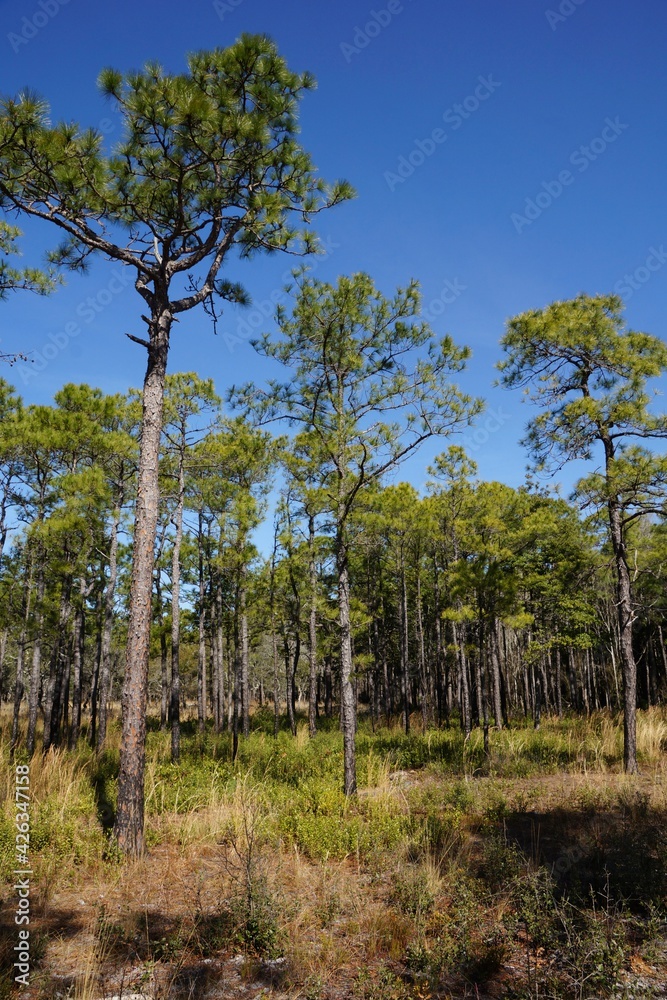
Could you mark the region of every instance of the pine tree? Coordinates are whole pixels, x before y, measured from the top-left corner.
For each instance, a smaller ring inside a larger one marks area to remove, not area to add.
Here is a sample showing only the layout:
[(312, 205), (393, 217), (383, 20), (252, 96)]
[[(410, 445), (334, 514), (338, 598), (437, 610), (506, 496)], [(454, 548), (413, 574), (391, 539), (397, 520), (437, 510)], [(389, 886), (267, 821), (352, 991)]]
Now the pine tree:
[[(251, 385), (230, 394), (238, 404), (260, 413), (262, 419), (284, 418), (317, 438), (321, 465), (320, 480), (334, 524), (334, 548), (337, 572), (341, 676), (342, 722), (344, 741), (344, 788), (347, 795), (356, 792), (356, 762), (355, 751), (356, 707), (353, 684), (349, 519), (365, 489), (395, 468), (432, 435), (447, 435), (466, 425), (482, 405), (461, 392), (448, 378), (464, 367), (469, 350), (457, 348), (448, 336), (437, 344), (427, 323), (419, 321), (420, 295), (415, 281), (389, 299), (379, 292), (365, 273), (339, 279), (336, 287), (311, 278), (303, 270), (295, 272), (296, 298), (291, 318), (281, 306), (276, 319), (284, 339), (273, 342), (266, 336), (258, 349), (292, 370), (289, 383), (272, 382), (264, 392)], [(421, 348), (426, 354), (415, 362), (413, 352)]]
[[(300, 95), (313, 84), (310, 75), (292, 73), (269, 38), (245, 35), (230, 48), (190, 55), (187, 74), (169, 75), (156, 63), (126, 76), (109, 68), (100, 75), (101, 90), (114, 102), (124, 122), (124, 138), (111, 156), (103, 153), (101, 133), (69, 123), (49, 125), (47, 105), (27, 94), (3, 102), (0, 109), (0, 197), (8, 207), (48, 222), (61, 230), (66, 240), (53, 260), (73, 268), (83, 268), (92, 253), (129, 267), (135, 272), (135, 286), (145, 310), (146, 337), (127, 334), (148, 352), (143, 402), (127, 653), (123, 694), (123, 727), (115, 836), (121, 849), (135, 856), (143, 852), (143, 799), (147, 688), (153, 565), (158, 509), (158, 468), (164, 386), (172, 327), (181, 315), (202, 304), (216, 317), (216, 300), (246, 301), (244, 290), (220, 278), (221, 269), (234, 250), (246, 258), (259, 251), (309, 251), (316, 248), (308, 224), (313, 213), (350, 195), (346, 184), (329, 189), (315, 175), (309, 156), (297, 142), (296, 112)], [(111, 233), (128, 232), (127, 242), (116, 242)], [(300, 219), (306, 226), (301, 232), (291, 221)]]
[(629, 774), (637, 772), (636, 741), (637, 669), (633, 645), (633, 624), (636, 617), (626, 545), (628, 525), (644, 512), (663, 508), (655, 493), (664, 481), (666, 468), (664, 460), (633, 444), (637, 440), (667, 436), (667, 417), (651, 412), (647, 381), (661, 375), (667, 368), (667, 345), (658, 337), (627, 329), (622, 318), (623, 303), (617, 296), (580, 296), (573, 300), (554, 303), (544, 309), (524, 313), (509, 321), (502, 343), (507, 356), (499, 365), (505, 387), (522, 387), (528, 399), (542, 407), (542, 412), (530, 421), (526, 442), (539, 469), (554, 470), (573, 459), (591, 460), (596, 452), (601, 453), (602, 470), (579, 487), (589, 501), (605, 509), (615, 568), (617, 609), (624, 688), (624, 767)]

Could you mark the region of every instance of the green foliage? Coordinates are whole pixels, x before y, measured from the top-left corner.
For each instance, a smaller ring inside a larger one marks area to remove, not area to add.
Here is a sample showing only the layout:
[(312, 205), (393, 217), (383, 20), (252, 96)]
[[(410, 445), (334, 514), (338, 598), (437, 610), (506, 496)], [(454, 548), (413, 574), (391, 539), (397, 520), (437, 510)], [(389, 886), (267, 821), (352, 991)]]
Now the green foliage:
[(368, 970), (363, 970), (355, 977), (352, 994), (355, 1000), (416, 1000), (419, 995), (418, 990), (413, 988), (398, 976), (388, 967), (383, 965), (374, 973)]
[(666, 418), (649, 413), (646, 380), (659, 376), (667, 366), (667, 348), (660, 338), (624, 328), (622, 314), (623, 304), (617, 296), (580, 296), (570, 301), (553, 303), (545, 309), (527, 312), (509, 321), (502, 343), (507, 356), (499, 365), (503, 383), (509, 387), (523, 387), (531, 400), (542, 405), (545, 410), (532, 421), (527, 440), (539, 463), (544, 464), (550, 454), (556, 459), (591, 458), (592, 444), (609, 431), (614, 438), (640, 430), (643, 436), (662, 435), (667, 428)]
[[(291, 72), (271, 41), (263, 35), (244, 35), (231, 47), (189, 55), (187, 74), (168, 75), (156, 63), (126, 76), (109, 68), (100, 75), (100, 89), (119, 110), (125, 124), (123, 141), (110, 157), (104, 154), (101, 133), (72, 124), (49, 125), (47, 104), (26, 94), (3, 102), (0, 120), (0, 189), (8, 203), (67, 228), (70, 235), (57, 257), (67, 265), (81, 267), (94, 247), (120, 259), (142, 262), (141, 272), (146, 273), (146, 254), (117, 247), (106, 239), (105, 227), (109, 222), (133, 229), (132, 246), (148, 241), (160, 266), (168, 255), (172, 271), (192, 272), (201, 260), (216, 251), (222, 259), (224, 246), (237, 241), (245, 257), (268, 243), (277, 248), (293, 247), (300, 236), (310, 249), (313, 237), (294, 228), (289, 214), (295, 209), (307, 217), (323, 206), (351, 196), (349, 186), (342, 183), (330, 189), (315, 175), (309, 156), (296, 141), (296, 113), (301, 94), (313, 85), (312, 77)], [(217, 280), (216, 267), (204, 295), (193, 294), (200, 302), (212, 294), (238, 300), (240, 290)], [(56, 189), (58, 210), (49, 214), (47, 204)]]
[(295, 797), (285, 808), (280, 821), (280, 831), (297, 846), (299, 850), (314, 860), (343, 858), (349, 855), (367, 859), (394, 847), (400, 842), (409, 826), (409, 822), (404, 816), (392, 814), (381, 806), (363, 805), (356, 812), (346, 805), (345, 798), (340, 791), (340, 801), (337, 808), (331, 808), (331, 798), (329, 804), (330, 811), (322, 813), (318, 807), (313, 811), (309, 811), (307, 802)]
[(4, 298), (8, 291), (20, 289), (33, 291), (43, 295), (52, 291), (59, 280), (53, 270), (43, 271), (30, 267), (19, 269), (11, 265), (8, 261), (9, 257), (21, 256), (17, 241), (21, 234), (19, 229), (0, 219), (0, 299)]
[[(231, 940), (245, 951), (261, 958), (277, 958), (282, 952), (282, 943), (278, 923), (277, 901), (269, 891), (264, 879), (259, 874), (254, 880), (251, 893), (243, 892), (236, 892), (225, 905), (215, 927), (213, 943), (226, 944)], [(211, 941), (209, 927), (207, 941)]]
[(435, 896), (427, 874), (423, 869), (406, 866), (404, 872), (399, 872), (394, 881), (391, 899), (392, 903), (398, 907), (400, 911), (415, 918), (417, 921), (421, 921), (432, 911), (435, 904)]
[(480, 870), (480, 876), (488, 890), (491, 894), (503, 891), (525, 868), (525, 860), (516, 846), (500, 836), (494, 831), (485, 837), (483, 846)]
[[(318, 434), (322, 483), (326, 483), (338, 466), (343, 476), (334, 493), (346, 505), (345, 520), (359, 487), (377, 480), (431, 434), (445, 434), (470, 421), (482, 406), (448, 381), (448, 375), (461, 371), (470, 351), (457, 348), (449, 337), (436, 344), (427, 323), (419, 321), (420, 297), (416, 282), (412, 282), (389, 300), (378, 291), (367, 274), (341, 278), (335, 287), (307, 276), (304, 270), (295, 272), (296, 301), (292, 317), (282, 308), (277, 315), (283, 340), (273, 343), (266, 336), (260, 345), (262, 352), (294, 370), (292, 380), (284, 384), (272, 382), (268, 393), (259, 394), (251, 384), (232, 394), (238, 404), (273, 416), (282, 415)], [(427, 345), (429, 360), (408, 362), (410, 351)], [(383, 414), (401, 414), (402, 423), (384, 423)], [(343, 442), (345, 451), (343, 467), (341, 463)]]

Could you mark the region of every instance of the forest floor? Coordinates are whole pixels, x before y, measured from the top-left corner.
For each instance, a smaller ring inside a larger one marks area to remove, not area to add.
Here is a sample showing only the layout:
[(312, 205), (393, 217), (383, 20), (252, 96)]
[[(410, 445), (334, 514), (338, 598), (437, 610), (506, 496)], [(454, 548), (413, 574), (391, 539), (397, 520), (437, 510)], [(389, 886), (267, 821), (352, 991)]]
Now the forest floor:
[[(342, 746), (332, 723), (312, 741), (301, 723), (296, 734), (270, 735), (270, 719), (258, 712), (254, 730), (232, 765), (228, 735), (200, 737), (187, 725), (180, 764), (170, 764), (168, 734), (150, 731), (147, 768), (147, 854), (132, 863), (118, 857), (106, 835), (113, 817), (118, 732), (114, 727), (107, 752), (97, 757), (85, 747), (35, 756), (31, 764), (30, 986), (19, 991), (23, 999), (69, 997), (81, 1000), (254, 997), (374, 1000), (592, 998), (667, 997), (667, 715), (655, 709), (640, 714), (638, 732), (641, 773), (633, 778), (621, 774), (622, 724), (608, 715), (544, 721), (539, 733), (517, 722), (510, 730), (491, 734), (491, 754), (485, 758), (478, 733), (465, 745), (457, 729), (403, 732), (397, 727), (372, 732), (364, 721), (358, 736), (359, 794), (354, 802), (341, 795)], [(1, 815), (0, 999), (17, 995), (11, 969), (16, 941), (14, 765), (9, 763), (5, 725), (1, 726), (4, 811)]]

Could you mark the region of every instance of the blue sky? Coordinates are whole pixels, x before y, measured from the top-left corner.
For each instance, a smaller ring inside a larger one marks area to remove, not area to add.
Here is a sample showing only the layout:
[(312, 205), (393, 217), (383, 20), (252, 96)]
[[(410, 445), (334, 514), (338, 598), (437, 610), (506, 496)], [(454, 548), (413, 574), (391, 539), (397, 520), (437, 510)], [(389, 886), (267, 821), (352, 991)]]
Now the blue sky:
[[(182, 71), (186, 51), (228, 45), (243, 31), (269, 33), (294, 70), (311, 69), (320, 86), (302, 102), (302, 139), (326, 179), (348, 178), (359, 194), (356, 200), (319, 217), (317, 228), (329, 252), (316, 271), (324, 279), (365, 269), (387, 295), (411, 277), (419, 279), (433, 329), (471, 347), (474, 354), (460, 383), (488, 400), (488, 413), (463, 440), (484, 477), (518, 485), (524, 478), (525, 454), (518, 444), (528, 413), (518, 394), (492, 387), (504, 323), (513, 314), (582, 292), (624, 294), (629, 325), (664, 337), (667, 278), (667, 186), (665, 182), (667, 63), (664, 57), (667, 17), (666, 0), (644, 0), (640, 6), (617, 0), (379, 0), (376, 4), (346, 0), (218, 0), (87, 3), (82, 0), (0, 0), (0, 91), (11, 94), (28, 85), (50, 100), (54, 116), (101, 127), (111, 145), (121, 134), (113, 109), (96, 94), (96, 76), (104, 65), (127, 70), (157, 59), (169, 70)], [(49, 300), (17, 294), (1, 306), (0, 348), (33, 352), (35, 365), (8, 373), (27, 402), (47, 402), (65, 381), (86, 381), (112, 393), (142, 382), (145, 355), (123, 335), (142, 332), (140, 299), (116, 266), (100, 260), (86, 277), (73, 277)], [(228, 277), (244, 282), (255, 303), (249, 310), (228, 309), (216, 338), (203, 312), (184, 316), (172, 336), (171, 370), (192, 370), (214, 378), (219, 392), (235, 382), (276, 373), (271, 363), (256, 356), (248, 336), (273, 328), (269, 298), (281, 288), (291, 259), (274, 258), (229, 266)], [(23, 247), (31, 263), (54, 238), (42, 227), (28, 225)], [(427, 463), (443, 444), (432, 444), (400, 473), (421, 487)], [(562, 476), (566, 488), (578, 470), (571, 469)]]

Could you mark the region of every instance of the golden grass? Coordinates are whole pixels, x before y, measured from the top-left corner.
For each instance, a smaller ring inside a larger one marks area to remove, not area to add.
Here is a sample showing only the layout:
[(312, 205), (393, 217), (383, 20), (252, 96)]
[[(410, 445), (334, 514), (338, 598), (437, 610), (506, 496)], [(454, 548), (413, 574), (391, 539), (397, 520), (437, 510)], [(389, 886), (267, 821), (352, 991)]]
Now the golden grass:
[[(169, 734), (151, 733), (146, 768), (148, 857), (130, 866), (103, 858), (104, 840), (97, 825), (93, 780), (101, 762), (83, 743), (71, 754), (61, 749), (34, 756), (30, 767), (35, 821), (47, 805), (53, 830), (69, 828), (81, 843), (77, 860), (52, 853), (50, 845), (35, 851), (36, 911), (50, 934), (44, 968), (77, 971), (74, 997), (86, 1000), (99, 996), (99, 976), (109, 961), (107, 942), (95, 922), (101, 899), (129, 935), (140, 914), (166, 914), (182, 931), (180, 961), (201, 961), (195, 947), (200, 922), (216, 915), (235, 890), (234, 867), (248, 850), (250, 834), (256, 838), (258, 868), (274, 901), (285, 950), (289, 992), (349, 984), (362, 967), (388, 963), (401, 968), (410, 946), (428, 936), (425, 914), (402, 911), (395, 898), (396, 882), (407, 873), (419, 881), (439, 920), (447, 927), (461, 885), (473, 887), (487, 839), (524, 824), (529, 862), (536, 869), (541, 852), (581, 828), (585, 843), (603, 843), (610, 822), (631, 831), (667, 809), (666, 773), (667, 711), (657, 708), (638, 713), (637, 738), (641, 775), (623, 776), (621, 718), (597, 712), (588, 719), (545, 719), (540, 733), (518, 727), (491, 735), (492, 766), (488, 775), (452, 774), (441, 768), (408, 769), (397, 781), (390, 753), (370, 745), (360, 764), (364, 779), (358, 803), (346, 802), (339, 819), (334, 814), (331, 827), (359, 816), (369, 823), (398, 816), (410, 822), (393, 848), (313, 862), (279, 827), (296, 794), (308, 809), (304, 791), (312, 788), (313, 810), (335, 810), (339, 794), (334, 771), (303, 781), (279, 781), (271, 769), (272, 737), (254, 737), (268, 760), (266, 779), (228, 763), (199, 771), (202, 780), (187, 782), (197, 769), (197, 756), (185, 756), (179, 769), (169, 766)], [(502, 894), (482, 907), (472, 890), (465, 898), (477, 937), (493, 934), (503, 912), (512, 912), (512, 897)], [(0, 744), (0, 792), (6, 821), (13, 817), (13, 771), (5, 742)], [(72, 937), (59, 939), (47, 914), (81, 908), (82, 925)], [(292, 746), (300, 761), (308, 761), (310, 741), (305, 723), (300, 723)], [(430, 731), (414, 734), (435, 755), (443, 735)], [(566, 764), (548, 774), (539, 770), (551, 752)], [(449, 817), (452, 826), (437, 827), (437, 850), (425, 824)], [(118, 729), (111, 727), (108, 761), (118, 748)], [(479, 752), (482, 736), (476, 731), (468, 744), (471, 756)], [(399, 727), (389, 735), (403, 739)]]

